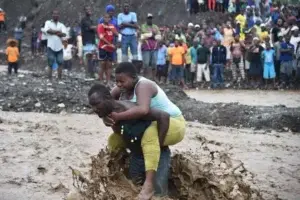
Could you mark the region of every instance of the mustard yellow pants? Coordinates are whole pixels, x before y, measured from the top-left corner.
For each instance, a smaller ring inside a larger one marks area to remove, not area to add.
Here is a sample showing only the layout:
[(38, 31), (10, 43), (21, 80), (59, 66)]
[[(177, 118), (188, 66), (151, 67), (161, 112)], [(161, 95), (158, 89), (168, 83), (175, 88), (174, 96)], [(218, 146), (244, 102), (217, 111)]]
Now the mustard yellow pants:
[[(158, 133), (157, 125), (157, 121), (153, 121), (151, 125), (147, 128), (142, 138), (141, 144), (143, 152), (145, 163), (145, 167), (146, 171), (152, 170), (157, 171), (158, 166), (160, 157), (160, 149)], [(164, 142), (164, 146), (167, 146), (176, 144), (183, 140), (185, 133), (186, 127), (186, 123), (184, 118), (182, 115), (178, 117), (170, 118), (169, 128)], [(120, 150), (126, 148), (126, 145), (121, 135), (114, 133), (109, 136), (108, 142), (108, 148), (111, 152), (115, 152)]]

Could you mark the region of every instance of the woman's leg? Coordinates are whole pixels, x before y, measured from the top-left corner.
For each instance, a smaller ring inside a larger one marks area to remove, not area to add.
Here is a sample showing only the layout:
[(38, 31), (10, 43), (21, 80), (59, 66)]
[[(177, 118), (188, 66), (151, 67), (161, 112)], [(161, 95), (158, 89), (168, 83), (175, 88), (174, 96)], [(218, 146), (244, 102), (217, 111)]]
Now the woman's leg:
[(121, 150), (126, 148), (126, 144), (121, 135), (117, 134), (118, 133), (114, 133), (110, 135), (108, 139), (108, 149), (110, 153), (116, 153), (120, 151)]
[[(142, 148), (145, 161), (146, 180), (145, 181), (141, 192), (141, 196), (149, 196), (153, 195), (154, 189), (153, 185), (155, 177), (155, 173), (157, 170), (160, 158), (160, 153), (161, 153), (160, 149), (158, 131), (157, 126), (157, 122), (155, 121), (148, 127), (143, 136), (142, 141)], [(185, 134), (185, 120), (182, 116), (175, 118), (170, 118), (169, 130), (168, 131), (164, 142), (164, 146), (176, 144), (182, 140)]]

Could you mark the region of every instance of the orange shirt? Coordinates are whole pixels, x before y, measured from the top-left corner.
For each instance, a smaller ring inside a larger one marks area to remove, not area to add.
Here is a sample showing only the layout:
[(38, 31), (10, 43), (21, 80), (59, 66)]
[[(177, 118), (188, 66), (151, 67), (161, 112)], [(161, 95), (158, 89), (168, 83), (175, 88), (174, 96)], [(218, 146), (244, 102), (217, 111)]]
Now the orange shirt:
[(171, 57), (171, 64), (176, 65), (183, 65), (184, 62), (183, 57), (184, 53), (185, 55), (185, 51), (183, 47), (181, 46), (177, 46), (179, 47), (174, 47), (170, 49), (169, 54)]
[(0, 12), (0, 21), (3, 21), (1, 22), (5, 21), (5, 12)]
[(8, 62), (9, 62), (13, 63), (18, 61), (19, 55), (19, 51), (17, 47), (7, 47), (6, 52), (7, 57), (8, 55)]

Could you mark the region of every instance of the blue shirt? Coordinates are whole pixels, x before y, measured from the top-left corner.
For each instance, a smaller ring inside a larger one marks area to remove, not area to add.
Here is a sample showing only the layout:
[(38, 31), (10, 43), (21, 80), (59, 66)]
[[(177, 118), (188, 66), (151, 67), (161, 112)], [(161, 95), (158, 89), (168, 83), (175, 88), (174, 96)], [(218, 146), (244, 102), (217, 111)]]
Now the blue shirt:
[(16, 40), (20, 40), (23, 39), (24, 33), (22, 28), (15, 28), (14, 31), (14, 37)]
[(247, 17), (247, 21), (248, 29), (252, 28), (255, 24), (253, 16), (249, 17)]
[(275, 51), (272, 49), (268, 50), (264, 50), (262, 54), (264, 59), (264, 63), (274, 63), (274, 61)]
[[(112, 17), (110, 22), (109, 23), (114, 25), (117, 30), (118, 30), (118, 21), (116, 17)], [(98, 23), (99, 24), (103, 24), (104, 22), (104, 18), (99, 18)]]
[[(119, 27), (122, 23), (133, 23), (131, 22), (137, 23), (137, 16), (135, 12), (131, 12), (127, 14), (121, 13), (118, 15), (117, 23)], [(136, 34), (136, 29), (127, 27), (126, 28), (122, 28), (120, 32), (122, 33), (120, 34), (127, 35), (132, 35)]]
[(290, 44), (291, 43), (282, 42), (281, 45), (281, 49), (292, 49), (292, 51), (290, 52), (281, 52), (280, 59), (280, 61), (292, 61), (293, 59), (294, 45)]
[(194, 46), (190, 48), (191, 56), (191, 60), (193, 64), (197, 64), (197, 50), (199, 47), (199, 46), (195, 48)]
[(272, 21), (275, 23), (277, 23), (278, 18), (279, 20), (280, 14), (279, 12), (272, 12), (271, 15)]
[(166, 64), (167, 48), (164, 44), (163, 46), (158, 49), (157, 60), (157, 65), (164, 65)]

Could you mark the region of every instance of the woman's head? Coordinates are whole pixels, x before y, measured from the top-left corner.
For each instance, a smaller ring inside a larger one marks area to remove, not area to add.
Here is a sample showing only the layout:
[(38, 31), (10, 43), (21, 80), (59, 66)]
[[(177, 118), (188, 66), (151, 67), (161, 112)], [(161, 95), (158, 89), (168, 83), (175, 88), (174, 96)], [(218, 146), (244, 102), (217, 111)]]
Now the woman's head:
[(93, 111), (101, 118), (108, 116), (113, 110), (113, 98), (110, 93), (110, 92), (107, 87), (101, 84), (96, 84), (92, 86), (88, 93), (88, 97), (89, 103), (92, 107)]
[(129, 62), (122, 62), (121, 64), (120, 62), (115, 71), (116, 79), (116, 83), (119, 88), (126, 91), (133, 90), (135, 86), (138, 76), (137, 70), (133, 64)]

